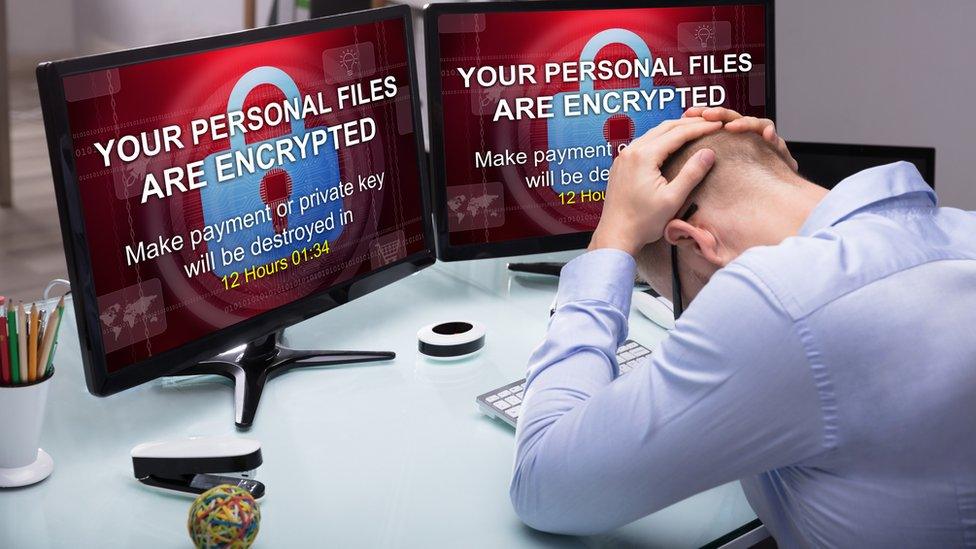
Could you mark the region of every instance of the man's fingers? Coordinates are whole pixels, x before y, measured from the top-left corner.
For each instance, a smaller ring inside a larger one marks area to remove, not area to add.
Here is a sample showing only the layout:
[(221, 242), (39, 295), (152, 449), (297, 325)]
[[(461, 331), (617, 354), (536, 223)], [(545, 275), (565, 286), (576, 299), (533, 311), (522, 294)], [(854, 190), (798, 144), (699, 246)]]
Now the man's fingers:
[(765, 137), (765, 133), (771, 126), (775, 132), (775, 125), (771, 120), (766, 118), (746, 117), (741, 117), (726, 124), (726, 130), (737, 133), (748, 132), (754, 132)]
[(766, 141), (772, 145), (787, 164), (796, 172), (798, 164), (789, 151), (785, 140), (777, 133), (775, 125), (772, 120), (765, 118), (743, 117), (725, 125), (725, 129), (735, 133), (754, 132), (758, 134)]
[(736, 120), (742, 118), (742, 115), (734, 110), (722, 107), (711, 107), (702, 109), (700, 116), (705, 119), (711, 121), (720, 121), (724, 123), (728, 123)]
[(690, 107), (683, 113), (682, 118), (697, 117), (701, 117), (709, 121), (715, 121), (730, 122), (743, 116), (736, 111), (723, 107)]
[(763, 129), (762, 137), (767, 141), (772, 144), (781, 157), (793, 171), (798, 171), (798, 163), (792, 156), (784, 139), (776, 133), (775, 126), (771, 123)]
[(669, 156), (688, 142), (718, 130), (722, 128), (722, 123), (717, 121), (713, 122), (700, 120), (696, 122), (674, 127), (661, 135), (647, 145), (647, 153), (651, 161), (657, 166), (661, 166)]
[(702, 120), (700, 117), (690, 117), (686, 118), (682, 118), (666, 120), (631, 142), (630, 146), (651, 141), (675, 127), (683, 125), (696, 123)]
[(777, 147), (781, 157), (784, 159), (794, 172), (798, 172), (798, 163), (789, 151), (788, 147), (785, 141), (780, 137), (778, 137), (778, 147)]
[[(710, 149), (705, 148), (698, 151), (688, 160), (675, 177), (665, 188), (670, 203), (674, 205), (675, 209), (680, 208), (697, 185), (703, 180), (714, 164), (716, 154)], [(672, 217), (678, 212), (676, 210)]]

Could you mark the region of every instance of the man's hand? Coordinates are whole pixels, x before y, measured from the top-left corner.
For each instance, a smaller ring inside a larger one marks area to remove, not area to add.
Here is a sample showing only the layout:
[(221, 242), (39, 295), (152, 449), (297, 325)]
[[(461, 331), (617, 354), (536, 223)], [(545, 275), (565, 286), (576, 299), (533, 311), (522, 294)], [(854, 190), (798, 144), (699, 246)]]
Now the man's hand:
[(608, 179), (607, 192), (601, 219), (592, 237), (589, 249), (616, 248), (636, 256), (645, 244), (659, 240), (667, 223), (673, 219), (693, 189), (698, 185), (714, 164), (714, 152), (709, 149), (702, 149), (689, 159), (674, 179), (668, 182), (661, 172), (661, 167), (668, 157), (688, 142), (721, 129), (724, 124), (720, 121), (709, 121), (699, 117), (685, 117), (681, 119), (666, 121), (632, 142), (622, 150), (612, 165)]
[(785, 141), (777, 134), (774, 122), (768, 118), (744, 117), (736, 111), (722, 107), (692, 107), (685, 111), (682, 118), (695, 118), (700, 117), (710, 121), (719, 121), (724, 123), (724, 129), (734, 133), (753, 132), (759, 135), (773, 146), (781, 157), (794, 172), (798, 170), (798, 164), (789, 151)]

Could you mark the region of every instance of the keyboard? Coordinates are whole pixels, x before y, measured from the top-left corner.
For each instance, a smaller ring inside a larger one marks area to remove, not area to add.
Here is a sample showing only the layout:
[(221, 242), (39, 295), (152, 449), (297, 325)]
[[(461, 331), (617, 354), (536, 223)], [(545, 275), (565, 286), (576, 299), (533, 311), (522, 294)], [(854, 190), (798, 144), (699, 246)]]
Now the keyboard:
[[(486, 415), (499, 419), (513, 427), (516, 426), (522, 402), (525, 382), (524, 378), (476, 397), (476, 402), (480, 410)], [(627, 340), (616, 352), (619, 374), (624, 375), (648, 359), (652, 351), (632, 340)]]

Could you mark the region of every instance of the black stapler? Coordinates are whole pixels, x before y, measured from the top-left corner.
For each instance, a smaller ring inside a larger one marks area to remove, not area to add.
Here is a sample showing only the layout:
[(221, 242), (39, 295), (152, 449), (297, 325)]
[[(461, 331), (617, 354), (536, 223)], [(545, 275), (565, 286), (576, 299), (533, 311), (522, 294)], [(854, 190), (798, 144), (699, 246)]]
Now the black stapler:
[(265, 495), (265, 485), (253, 478), (256, 468), (263, 463), (260, 444), (257, 440), (228, 437), (196, 437), (140, 444), (132, 449), (131, 453), (135, 477), (141, 482), (152, 487), (194, 495), (202, 493), (211, 488), (223, 484), (232, 484), (246, 490), (257, 500)]

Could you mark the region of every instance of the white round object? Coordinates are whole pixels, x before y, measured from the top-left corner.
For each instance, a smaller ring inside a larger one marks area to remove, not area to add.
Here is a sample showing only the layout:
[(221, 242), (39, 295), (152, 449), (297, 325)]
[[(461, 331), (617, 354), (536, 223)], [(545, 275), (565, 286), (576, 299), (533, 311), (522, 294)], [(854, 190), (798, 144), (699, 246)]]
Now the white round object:
[(425, 326), (418, 331), (418, 350), (424, 355), (435, 358), (456, 358), (469, 355), (480, 350), (485, 344), (486, 330), (483, 324), (473, 321), (446, 321), (432, 324)]
[(633, 304), (641, 314), (659, 326), (667, 330), (673, 329), (675, 324), (673, 310), (663, 298), (655, 297), (645, 292), (635, 292), (632, 299)]

